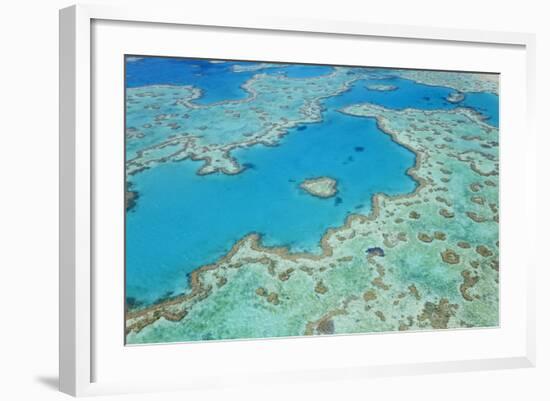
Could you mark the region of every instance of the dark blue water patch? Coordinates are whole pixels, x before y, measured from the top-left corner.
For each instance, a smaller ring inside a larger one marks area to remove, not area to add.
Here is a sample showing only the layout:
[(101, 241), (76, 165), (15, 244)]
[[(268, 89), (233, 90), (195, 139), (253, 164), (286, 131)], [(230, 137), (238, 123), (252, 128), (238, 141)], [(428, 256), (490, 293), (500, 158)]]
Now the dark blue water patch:
[(344, 164), (348, 164), (354, 162), (355, 160), (353, 156), (347, 156), (343, 162), (341, 163)]
[[(168, 291), (181, 292), (187, 288), (186, 274), (202, 265), (214, 262), (228, 252), (238, 239), (252, 232), (261, 233), (263, 244), (270, 246), (288, 246), (294, 251), (320, 252), (319, 240), (328, 228), (340, 226), (351, 211), (357, 212), (356, 206), (361, 204), (365, 207), (359, 212), (366, 213), (371, 209), (372, 196), (376, 193), (401, 194), (413, 191), (417, 184), (405, 173), (415, 162), (415, 155), (381, 132), (373, 119), (348, 116), (333, 110), (327, 112), (322, 123), (309, 125), (306, 131), (292, 130), (282, 141), (278, 148), (259, 146), (237, 151), (233, 155), (243, 163), (253, 164), (257, 167), (232, 176), (220, 174), (201, 176), (195, 174), (200, 164), (195, 162), (168, 163), (143, 172), (134, 177), (134, 187), (140, 194), (139, 212), (127, 215), (127, 295), (147, 303), (152, 302)], [(338, 181), (338, 194), (332, 198), (322, 199), (306, 193), (299, 186), (306, 178), (329, 176)], [(343, 164), (350, 154), (354, 154), (354, 163)], [(356, 153), (354, 149), (359, 146), (369, 151)]]
[(383, 249), (379, 247), (371, 247), (366, 250), (367, 255), (372, 256), (379, 256), (384, 257), (385, 255), (385, 253)]

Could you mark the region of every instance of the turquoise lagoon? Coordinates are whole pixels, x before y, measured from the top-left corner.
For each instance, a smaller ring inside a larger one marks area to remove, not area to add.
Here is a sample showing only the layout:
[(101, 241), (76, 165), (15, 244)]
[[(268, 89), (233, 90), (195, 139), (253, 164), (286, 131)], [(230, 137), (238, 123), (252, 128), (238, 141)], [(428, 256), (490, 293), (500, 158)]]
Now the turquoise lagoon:
[[(285, 246), (294, 251), (320, 252), (319, 240), (327, 228), (341, 226), (347, 215), (356, 212), (369, 213), (373, 195), (377, 193), (396, 195), (413, 192), (418, 184), (406, 173), (415, 163), (415, 154), (395, 142), (380, 130), (373, 119), (349, 116), (338, 111), (351, 104), (370, 102), (389, 108), (451, 109), (457, 107), (471, 107), (485, 115), (489, 124), (498, 125), (498, 97), (487, 93), (467, 93), (463, 102), (454, 105), (445, 99), (453, 89), (421, 84), (392, 75), (390, 70), (370, 70), (372, 78), (356, 80), (350, 90), (322, 101), (324, 109), (321, 122), (301, 125), (290, 130), (276, 147), (257, 146), (236, 150), (231, 154), (246, 168), (237, 175), (220, 174), (197, 175), (201, 163), (190, 161), (164, 163), (131, 177), (132, 189), (140, 193), (137, 205), (126, 214), (126, 295), (136, 303), (149, 304), (167, 296), (188, 291), (188, 275), (200, 266), (214, 262), (226, 254), (238, 240), (253, 232), (261, 234), (263, 244), (269, 246)], [(211, 63), (205, 60), (158, 58), (145, 58), (127, 63), (127, 87), (133, 87), (157, 84), (192, 85), (202, 89), (204, 95), (196, 102), (207, 103), (245, 98), (248, 94), (240, 87), (256, 73), (282, 74), (299, 80), (331, 73), (332, 67), (299, 65), (270, 65), (263, 69), (239, 72), (233, 72), (233, 65), (255, 65), (241, 62)], [(328, 176), (338, 180), (338, 192), (333, 198), (321, 199), (304, 192), (298, 186), (306, 178)], [(366, 89), (370, 83), (397, 86), (396, 91), (377, 91)], [(126, 123), (131, 124), (134, 116), (128, 114)]]

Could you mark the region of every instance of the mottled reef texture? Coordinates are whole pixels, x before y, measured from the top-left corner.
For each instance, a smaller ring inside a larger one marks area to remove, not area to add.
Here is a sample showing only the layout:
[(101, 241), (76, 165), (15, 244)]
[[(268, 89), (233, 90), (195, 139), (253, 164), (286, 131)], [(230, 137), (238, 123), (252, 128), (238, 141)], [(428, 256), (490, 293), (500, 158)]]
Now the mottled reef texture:
[(139, 193), (136, 191), (132, 190), (132, 184), (128, 183), (126, 188), (125, 195), (125, 205), (126, 211), (130, 211), (132, 209), (136, 206), (137, 199), (139, 198)]
[(360, 79), (361, 75), (348, 75), (346, 69), (337, 69), (328, 75), (307, 79), (294, 79), (283, 76), (258, 73), (241, 87), (249, 94), (246, 99), (225, 101), (204, 105), (195, 102), (201, 95), (201, 90), (190, 86), (179, 86), (159, 85), (128, 89), (126, 95), (127, 115), (139, 116), (140, 127), (135, 119), (127, 129), (127, 154), (126, 173), (128, 177), (160, 164), (190, 159), (204, 162), (197, 173), (203, 175), (219, 172), (227, 174), (237, 174), (244, 169), (231, 153), (236, 149), (260, 145), (275, 147), (288, 130), (302, 124), (321, 121), (321, 100), (345, 92), (355, 80)]
[(499, 83), (499, 74), (470, 73), (423, 70), (399, 70), (398, 73), (401, 77), (405, 78), (428, 85), (448, 87), (456, 90), (459, 92), (488, 92), (498, 95)]
[[(149, 307), (130, 311), (126, 321), (127, 343), (138, 343), (393, 331), (495, 326), (499, 324), (498, 199), (498, 129), (486, 124), (480, 115), (468, 109), (426, 111), (411, 109), (397, 111), (370, 104), (356, 104), (340, 111), (351, 115), (375, 119), (382, 131), (417, 155), (416, 165), (407, 172), (419, 183), (415, 193), (397, 197), (374, 195), (372, 212), (368, 216), (351, 214), (339, 228), (327, 230), (321, 241), (322, 250), (319, 254), (291, 253), (285, 248), (264, 248), (260, 235), (251, 234), (237, 242), (226, 256), (191, 273), (191, 292)], [(156, 163), (188, 157), (204, 160), (201, 174), (221, 170), (228, 173), (239, 172), (240, 166), (230, 155), (231, 148), (259, 143), (272, 144), (291, 126), (319, 118), (319, 99), (345, 89), (349, 82), (342, 78), (331, 84), (336, 70), (325, 86), (312, 79), (313, 96), (300, 107), (291, 107), (278, 117), (257, 106), (237, 108), (230, 102), (205, 108), (191, 103), (196, 93), (166, 89), (163, 93), (177, 105), (186, 104), (186, 113), (196, 113), (190, 122), (200, 124), (200, 112), (219, 113), (241, 119), (240, 132), (252, 132), (249, 142), (233, 139), (225, 144), (222, 137), (212, 140), (182, 133), (163, 144), (153, 146), (129, 161), (129, 175)], [(498, 91), (494, 79), (483, 77), (469, 82), (457, 75), (451, 82), (417, 71), (404, 72), (407, 77), (429, 84), (450, 86), (461, 93), (475, 90)], [(271, 95), (265, 91), (279, 78), (258, 75), (245, 86), (253, 98)], [(156, 99), (150, 89), (135, 89), (127, 99), (137, 107), (154, 106)], [(284, 89), (292, 98), (303, 88), (290, 86)], [(260, 132), (246, 127), (248, 121), (258, 121)]]

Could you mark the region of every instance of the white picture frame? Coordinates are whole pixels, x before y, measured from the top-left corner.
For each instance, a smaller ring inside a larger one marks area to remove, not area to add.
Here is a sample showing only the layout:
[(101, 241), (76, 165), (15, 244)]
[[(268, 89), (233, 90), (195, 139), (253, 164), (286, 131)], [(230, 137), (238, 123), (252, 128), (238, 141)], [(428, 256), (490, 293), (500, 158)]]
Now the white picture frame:
[[(335, 361), (334, 368), (325, 366), (313, 367), (306, 364), (287, 371), (282, 360), (276, 373), (250, 370), (250, 376), (261, 382), (308, 380), (325, 380), (329, 378), (359, 378), (377, 376), (523, 367), (535, 366), (534, 267), (537, 261), (533, 250), (536, 213), (534, 202), (527, 204), (527, 199), (535, 200), (535, 134), (532, 127), (534, 107), (534, 35), (522, 33), (493, 32), (392, 25), (378, 25), (360, 22), (300, 20), (243, 16), (237, 20), (213, 15), (187, 15), (185, 10), (168, 10), (151, 7), (114, 8), (107, 6), (79, 5), (60, 10), (60, 365), (60, 390), (74, 396), (174, 389), (205, 388), (239, 383), (237, 378), (225, 375), (222, 369), (207, 377), (200, 369), (184, 380), (173, 377), (163, 379), (159, 377), (147, 381), (111, 376), (105, 380), (98, 380), (98, 366), (95, 362), (98, 350), (106, 351), (102, 344), (97, 345), (95, 328), (101, 315), (94, 313), (94, 296), (102, 296), (94, 291), (98, 280), (94, 272), (94, 232), (96, 228), (94, 196), (97, 148), (93, 140), (94, 110), (92, 80), (95, 66), (94, 53), (103, 41), (93, 42), (93, 24), (99, 21), (156, 25), (164, 27), (200, 27), (241, 31), (316, 35), (320, 37), (363, 38), (382, 38), (388, 41), (408, 41), (433, 42), (441, 46), (449, 45), (510, 47), (518, 50), (517, 58), (524, 80), (514, 81), (519, 91), (526, 95), (519, 100), (526, 107), (515, 127), (523, 128), (522, 145), (516, 148), (523, 190), (517, 204), (523, 209), (515, 228), (524, 230), (527, 256), (522, 259), (522, 279), (517, 281), (518, 293), (522, 298), (518, 334), (513, 337), (513, 353), (496, 350), (492, 354), (473, 353), (464, 358), (423, 361), (412, 356), (405, 362), (380, 359), (373, 363), (359, 364), (351, 360)], [(285, 349), (314, 353), (319, 344), (297, 343), (295, 339), (204, 343), (194, 353), (206, 352), (210, 357), (225, 352), (229, 355), (243, 355), (243, 360), (251, 361), (243, 353), (281, 352)], [(321, 339), (330, 347), (342, 346), (345, 342), (358, 345), (369, 336), (355, 336)], [(449, 336), (463, 337), (462, 341), (476, 341), (477, 336), (491, 336), (480, 331), (460, 332), (454, 331)], [(165, 358), (167, 348), (160, 346), (149, 352), (159, 354), (146, 356), (158, 362)], [(426, 345), (433, 339), (433, 333), (418, 333)], [(389, 334), (395, 339), (401, 334)], [(409, 339), (417, 334), (407, 334)], [(241, 382), (246, 383), (246, 375)]]

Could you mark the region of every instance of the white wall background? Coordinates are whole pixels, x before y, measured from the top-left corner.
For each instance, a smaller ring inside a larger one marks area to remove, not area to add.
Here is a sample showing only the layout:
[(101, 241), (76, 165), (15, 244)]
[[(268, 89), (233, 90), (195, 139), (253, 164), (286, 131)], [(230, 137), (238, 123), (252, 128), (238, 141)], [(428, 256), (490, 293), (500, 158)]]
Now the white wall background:
[[(5, 0), (0, 9), (0, 258), (0, 398), (7, 400), (53, 400), (69, 398), (57, 392), (57, 300), (58, 140), (58, 9), (72, 4), (72, 0)], [(550, 65), (550, 32), (545, 2), (525, 0), (518, 2), (467, 0), (449, 2), (438, 0), (393, 0), (389, 1), (349, 0), (327, 1), (318, 0), (226, 1), (197, 0), (185, 1), (95, 0), (96, 3), (124, 4), (149, 3), (157, 7), (178, 4), (192, 13), (194, 9), (224, 14), (243, 13), (253, 9), (255, 14), (348, 20), (364, 20), (368, 22), (533, 32), (537, 34), (537, 104), (539, 144), (539, 247), (541, 254), (547, 253), (546, 237), (550, 222), (547, 207), (549, 203), (548, 179), (550, 163), (541, 153), (549, 146), (547, 117)], [(432, 400), (498, 399), (503, 400), (550, 400), (550, 351), (548, 345), (550, 337), (549, 291), (550, 275), (548, 262), (541, 256), (542, 263), (538, 268), (538, 367), (533, 369), (376, 379), (359, 382), (332, 382), (276, 388), (252, 388), (197, 394), (158, 394), (119, 397), (131, 400), (210, 399), (240, 400), (309, 399), (326, 400), (402, 398)]]

